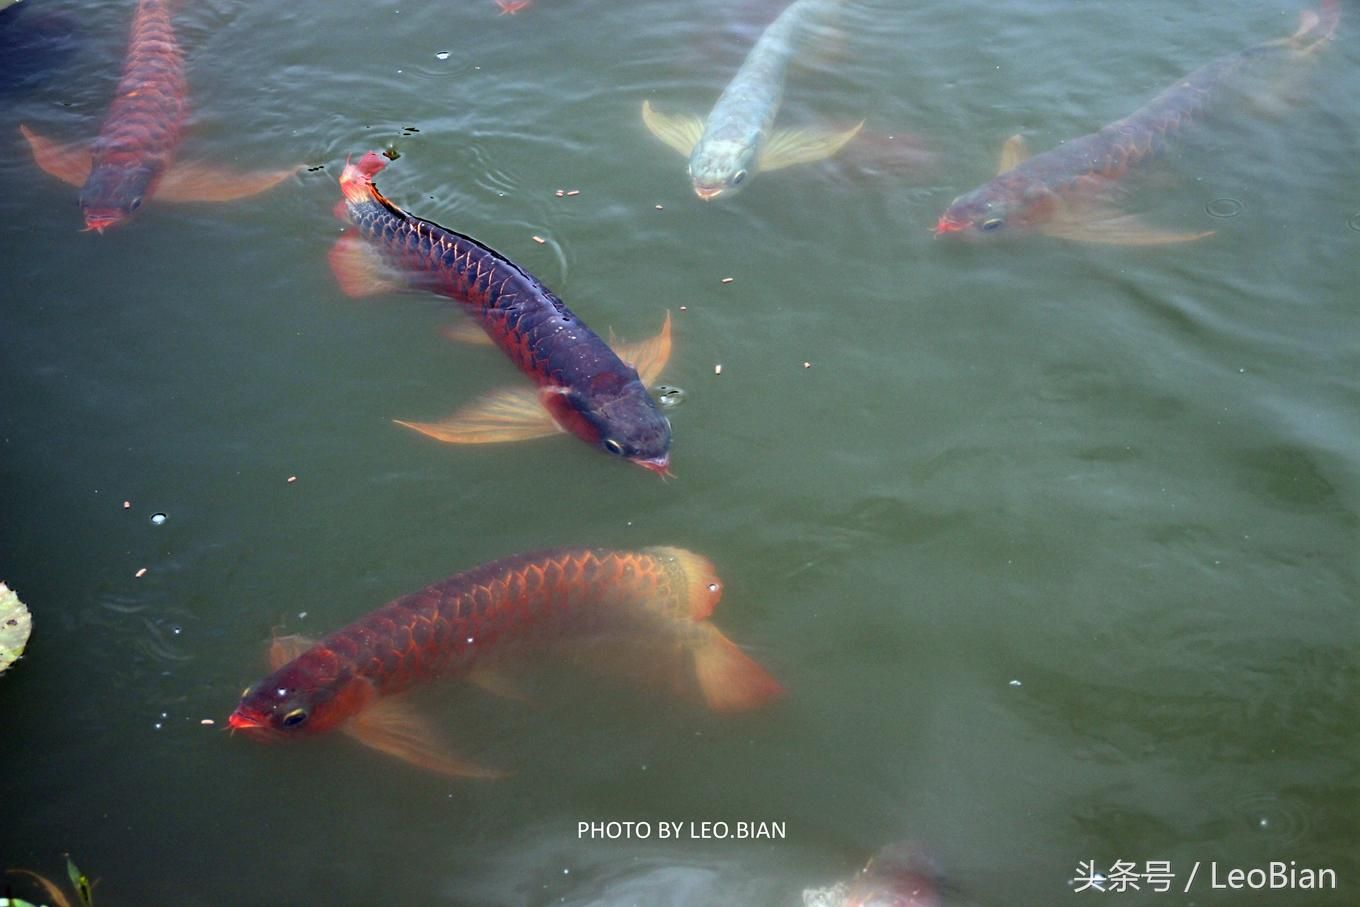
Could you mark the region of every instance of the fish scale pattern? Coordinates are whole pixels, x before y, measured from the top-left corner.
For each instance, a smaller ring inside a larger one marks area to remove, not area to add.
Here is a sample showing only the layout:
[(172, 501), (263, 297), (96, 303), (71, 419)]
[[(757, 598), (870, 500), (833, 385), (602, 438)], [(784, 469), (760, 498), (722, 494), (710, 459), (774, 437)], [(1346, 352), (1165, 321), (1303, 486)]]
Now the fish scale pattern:
[(92, 146), (92, 166), (138, 164), (158, 174), (169, 164), (187, 112), (186, 86), (182, 53), (174, 33), (167, 2), (163, 0), (141, 0), (135, 17), (123, 72), (100, 134)]
[(617, 626), (631, 608), (640, 619), (642, 609), (657, 609), (664, 618), (688, 618), (689, 581), (682, 566), (664, 554), (590, 549), (556, 549), (518, 555), (475, 568), (396, 600), (324, 638), (290, 665), (297, 671), (290, 685), (311, 688), (342, 684), (356, 674), (372, 682), (383, 695), (395, 693), (421, 681), (467, 668), (481, 655), (495, 650), (507, 637), (529, 642), (560, 632), (562, 622), (570, 621), (571, 633), (589, 633), (595, 626)]

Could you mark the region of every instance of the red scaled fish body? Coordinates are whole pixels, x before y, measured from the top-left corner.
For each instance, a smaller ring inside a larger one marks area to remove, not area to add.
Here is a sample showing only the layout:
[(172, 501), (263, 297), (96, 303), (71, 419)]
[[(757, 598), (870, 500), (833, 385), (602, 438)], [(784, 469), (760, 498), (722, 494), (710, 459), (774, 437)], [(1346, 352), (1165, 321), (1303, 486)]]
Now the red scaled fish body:
[(92, 146), (59, 146), (21, 125), (39, 166), (53, 175), (81, 188), (79, 201), (88, 229), (100, 231), (125, 221), (153, 194), (174, 201), (221, 201), (261, 192), (290, 175), (292, 169), (251, 174), (228, 175), (195, 165), (175, 165), (174, 159), (187, 113), (187, 90), (182, 52), (176, 39), (167, 0), (140, 0), (134, 20), (123, 72), (99, 135)]
[(459, 301), (486, 334), (537, 387), (537, 393), (515, 390), (496, 392), (439, 423), (400, 423), (449, 443), (475, 443), (529, 439), (564, 430), (605, 451), (664, 475), (668, 472), (671, 427), (644, 385), (661, 367), (669, 353), (669, 318), (659, 337), (634, 349), (629, 365), (534, 276), (478, 241), (406, 212), (381, 195), (371, 178), (386, 165), (382, 156), (369, 151), (357, 164), (347, 164), (341, 178), (344, 213), (355, 229), (341, 238), (331, 252), (331, 264), (344, 290), (354, 296), (403, 286), (429, 290)]
[(1299, 30), (1288, 38), (1267, 42), (1219, 59), (1191, 73), (1132, 114), (1046, 152), (1028, 158), (1021, 136), (1012, 137), (1003, 149), (1000, 172), (992, 181), (954, 200), (938, 221), (935, 234), (995, 235), (1024, 230), (1035, 230), (1069, 239), (1122, 244), (1155, 244), (1199, 239), (1210, 233), (1171, 233), (1150, 228), (1102, 203), (1100, 196), (1134, 167), (1163, 151), (1185, 127), (1195, 121), (1222, 88), (1246, 66), (1271, 57), (1310, 55), (1330, 39), (1339, 18), (1338, 0), (1324, 0), (1319, 13), (1306, 12)]
[(660, 673), (680, 688), (695, 690), (714, 711), (731, 712), (759, 707), (782, 691), (775, 681), (706, 620), (721, 595), (721, 584), (707, 558), (676, 548), (652, 548), (634, 552), (593, 549), (557, 549), (514, 556), (477, 567), (395, 600), (311, 645), (293, 638), (277, 639), (270, 653), (275, 672), (246, 690), (229, 720), (230, 727), (273, 739), (296, 738), (341, 728), (371, 746), (432, 770), (454, 775), (489, 776), (497, 774), (460, 761), (440, 751), (418, 719), (391, 696), (434, 678), (463, 677), (479, 681), (504, 668), (503, 656), (519, 647), (579, 643), (589, 645), (593, 663), (643, 662), (654, 679)]

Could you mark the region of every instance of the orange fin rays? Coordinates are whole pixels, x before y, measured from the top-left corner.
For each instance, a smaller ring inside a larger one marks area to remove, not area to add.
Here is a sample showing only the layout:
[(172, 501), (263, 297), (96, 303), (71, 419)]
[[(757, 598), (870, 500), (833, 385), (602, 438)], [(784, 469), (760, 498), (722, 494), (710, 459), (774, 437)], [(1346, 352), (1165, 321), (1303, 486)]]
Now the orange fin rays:
[(763, 706), (783, 693), (783, 688), (764, 668), (744, 653), (715, 627), (705, 624), (700, 627), (702, 633), (694, 652), (694, 667), (701, 693), (708, 708), (715, 712), (726, 713), (751, 710)]
[(649, 385), (657, 380), (668, 361), (672, 349), (671, 332), (672, 320), (668, 311), (659, 334), (647, 340), (631, 343), (614, 343), (611, 337), (611, 344), (620, 359), (634, 367), (644, 385)]
[(399, 424), (446, 443), (465, 444), (494, 443), (529, 440), (550, 436), (562, 431), (541, 403), (539, 394), (552, 391), (535, 392), (532, 388), (515, 388), (492, 391), (440, 422), (426, 423), (394, 420)]
[(43, 137), (21, 124), (19, 128), (23, 136), (29, 142), (35, 161), (42, 170), (68, 184), (79, 187), (84, 184), (91, 170), (91, 152), (88, 144), (80, 145), (75, 144), (61, 145)]
[(354, 298), (394, 292), (405, 288), (405, 284), (393, 270), (387, 267), (380, 254), (352, 230), (347, 230), (333, 245), (328, 254), (330, 266), (343, 293)]
[(449, 340), (454, 342), (480, 346), (495, 346), (490, 337), (478, 324), (469, 317), (460, 320), (441, 328), (441, 333)]
[(226, 171), (214, 166), (176, 161), (166, 172), (154, 194), (157, 199), (172, 202), (223, 202), (251, 196), (271, 188), (296, 173), (297, 168), (241, 173)]
[(1036, 227), (1043, 234), (1059, 238), (1083, 242), (1116, 245), (1147, 246), (1196, 241), (1214, 235), (1215, 231), (1183, 232), (1163, 230), (1147, 225), (1137, 216), (1124, 213), (1102, 201), (1091, 200), (1064, 204), (1057, 209), (1053, 218)]
[(376, 702), (342, 726), (343, 731), (365, 745), (424, 769), (455, 777), (493, 779), (505, 777), (507, 773), (460, 759), (445, 750), (437, 741), (426, 720), (400, 699), (385, 698)]
[(295, 659), (312, 647), (316, 642), (312, 639), (299, 635), (275, 636), (271, 641), (268, 651), (268, 659), (271, 671), (276, 671)]

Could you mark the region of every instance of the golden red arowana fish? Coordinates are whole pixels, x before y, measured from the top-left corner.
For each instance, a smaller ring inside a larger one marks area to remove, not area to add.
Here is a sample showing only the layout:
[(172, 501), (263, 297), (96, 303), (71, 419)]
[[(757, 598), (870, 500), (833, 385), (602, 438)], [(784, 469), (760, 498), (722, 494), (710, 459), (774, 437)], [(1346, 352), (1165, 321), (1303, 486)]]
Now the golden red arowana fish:
[[(371, 151), (345, 166), (339, 181), (344, 198), (336, 212), (352, 225), (335, 243), (330, 254), (331, 266), (343, 291), (352, 296), (419, 288), (456, 300), (481, 330), (473, 329), (473, 338), (494, 343), (536, 387), (511, 387), (492, 392), (436, 423), (398, 421), (403, 425), (446, 443), (473, 444), (528, 440), (567, 431), (600, 450), (668, 477), (672, 427), (646, 389), (665, 365), (671, 350), (669, 314), (659, 335), (647, 341), (612, 348), (527, 270), (477, 240), (405, 211), (380, 193), (372, 178), (387, 165), (383, 156)], [(449, 335), (465, 339), (464, 332), (454, 330)]]
[(248, 173), (228, 173), (217, 168), (175, 160), (187, 111), (187, 92), (182, 52), (176, 39), (167, 0), (140, 0), (134, 19), (123, 72), (99, 135), (92, 145), (59, 145), (21, 124), (21, 132), (30, 145), (36, 162), (44, 171), (81, 189), (79, 201), (88, 229), (100, 231), (123, 222), (153, 196), (170, 202), (225, 201), (260, 193), (291, 175), (297, 168)]
[(1016, 134), (1003, 147), (998, 175), (986, 184), (955, 199), (937, 222), (936, 235), (995, 236), (1027, 229), (1078, 241), (1136, 245), (1148, 245), (1195, 240), (1213, 232), (1178, 233), (1152, 228), (1109, 204), (1101, 196), (1135, 166), (1159, 154), (1185, 127), (1197, 119), (1217, 93), (1242, 69), (1259, 61), (1310, 57), (1333, 37), (1340, 15), (1339, 0), (1323, 0), (1318, 11), (1305, 11), (1299, 29), (1290, 37), (1263, 43), (1212, 62), (1191, 73), (1132, 114), (1046, 152), (1029, 157), (1023, 139)]
[(314, 643), (294, 636), (276, 639), (269, 650), (273, 673), (246, 690), (227, 723), (262, 739), (294, 739), (339, 729), (374, 748), (438, 773), (471, 777), (495, 777), (502, 773), (455, 758), (436, 742), (434, 732), (396, 694), (435, 678), (464, 678), (503, 693), (505, 659), (518, 651), (540, 652), (563, 648), (587, 651), (590, 665), (627, 668), (632, 675), (693, 695), (719, 713), (758, 708), (783, 692), (778, 683), (707, 620), (721, 596), (722, 584), (707, 558), (678, 548), (660, 547), (631, 551), (567, 548), (516, 555), (479, 566), (397, 599)]

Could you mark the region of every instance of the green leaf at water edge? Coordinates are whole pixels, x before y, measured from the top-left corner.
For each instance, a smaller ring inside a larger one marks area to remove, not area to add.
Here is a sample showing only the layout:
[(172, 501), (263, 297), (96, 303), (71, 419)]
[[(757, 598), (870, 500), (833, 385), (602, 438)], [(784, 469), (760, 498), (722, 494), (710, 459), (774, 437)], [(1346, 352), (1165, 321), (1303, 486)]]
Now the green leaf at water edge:
[(17, 595), (0, 581), (0, 673), (4, 672), (22, 653), (31, 632), (31, 618), (27, 609), (19, 600)]

